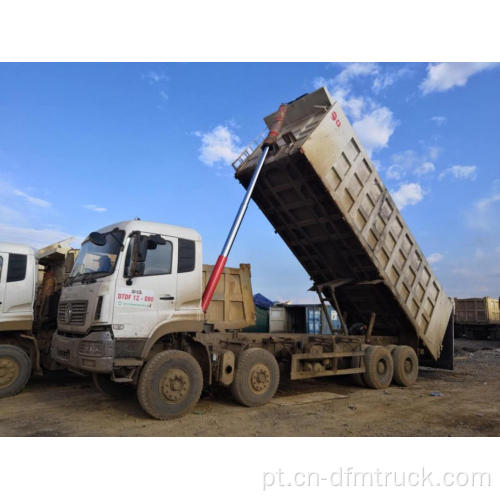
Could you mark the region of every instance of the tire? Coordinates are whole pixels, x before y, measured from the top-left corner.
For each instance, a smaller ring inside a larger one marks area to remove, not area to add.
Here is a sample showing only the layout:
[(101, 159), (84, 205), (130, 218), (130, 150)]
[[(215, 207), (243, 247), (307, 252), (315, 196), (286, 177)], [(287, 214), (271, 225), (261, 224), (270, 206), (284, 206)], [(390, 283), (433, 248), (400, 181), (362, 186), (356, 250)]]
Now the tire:
[(132, 395), (134, 391), (133, 385), (128, 383), (118, 383), (111, 380), (110, 375), (93, 373), (92, 377), (95, 387), (101, 392), (116, 399), (126, 399)]
[[(364, 383), (363, 374), (361, 373), (357, 373), (355, 374), (351, 374), (351, 379), (354, 385), (361, 387), (366, 387), (366, 384)], [(361, 356), (353, 356), (352, 359), (351, 364), (351, 368), (359, 368), (361, 364)]]
[(396, 347), (398, 347), (397, 345), (393, 344), (388, 344), (390, 345), (386, 345), (385, 347), (389, 352), (392, 355), (393, 352)]
[(394, 365), (394, 382), (399, 385), (404, 386), (410, 386), (416, 382), (418, 375), (418, 358), (414, 349), (408, 346), (397, 346), (394, 350), (392, 354)]
[(200, 398), (203, 386), (203, 377), (201, 367), (193, 356), (183, 351), (173, 350), (167, 350), (154, 355), (146, 364), (140, 374), (137, 389), (137, 396), (140, 404), (144, 411), (156, 419), (163, 420), (179, 417), (192, 410)]
[(20, 392), (25, 386), (31, 376), (32, 368), (31, 360), (27, 353), (22, 349), (14, 345), (5, 344), (0, 346), (0, 398), (12, 396)]
[(393, 376), (394, 367), (392, 358), (387, 349), (381, 346), (369, 346), (365, 352), (364, 359), (366, 370), (363, 376), (363, 380), (368, 387), (376, 389), (386, 389), (391, 383)]
[(241, 352), (237, 359), (235, 375), (231, 388), (232, 395), (237, 402), (248, 407), (260, 406), (270, 401), (275, 394), (279, 384), (280, 377), (279, 366), (274, 356), (266, 350), (261, 348), (251, 348)]

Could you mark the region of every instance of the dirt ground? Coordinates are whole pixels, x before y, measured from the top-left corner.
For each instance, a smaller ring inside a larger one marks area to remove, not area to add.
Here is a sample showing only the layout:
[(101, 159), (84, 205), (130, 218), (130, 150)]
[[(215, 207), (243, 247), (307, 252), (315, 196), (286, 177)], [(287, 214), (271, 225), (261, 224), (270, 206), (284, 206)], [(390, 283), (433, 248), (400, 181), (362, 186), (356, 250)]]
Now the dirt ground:
[(155, 421), (144, 413), (133, 395), (125, 400), (115, 400), (98, 392), (89, 379), (61, 372), (31, 381), (20, 395), (0, 400), (0, 436), (500, 436), (500, 342), (457, 339), (455, 349), (456, 367), (454, 372), (449, 372), (423, 369), (416, 384), (408, 389), (392, 386), (388, 390), (378, 391), (352, 386), (349, 379), (337, 377), (292, 383), (280, 388), (272, 402), (260, 408), (244, 408), (234, 403), (226, 391), (204, 396), (192, 413), (173, 421)]

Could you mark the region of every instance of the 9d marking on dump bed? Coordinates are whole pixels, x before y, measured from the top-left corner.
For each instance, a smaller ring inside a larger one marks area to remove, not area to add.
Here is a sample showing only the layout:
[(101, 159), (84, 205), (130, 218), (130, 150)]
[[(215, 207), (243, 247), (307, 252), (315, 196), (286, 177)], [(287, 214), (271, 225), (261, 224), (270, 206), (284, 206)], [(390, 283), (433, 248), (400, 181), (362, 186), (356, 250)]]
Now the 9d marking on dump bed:
[(341, 121), (338, 119), (337, 114), (334, 110), (331, 115), (332, 120), (336, 123), (337, 127), (340, 127), (341, 125)]

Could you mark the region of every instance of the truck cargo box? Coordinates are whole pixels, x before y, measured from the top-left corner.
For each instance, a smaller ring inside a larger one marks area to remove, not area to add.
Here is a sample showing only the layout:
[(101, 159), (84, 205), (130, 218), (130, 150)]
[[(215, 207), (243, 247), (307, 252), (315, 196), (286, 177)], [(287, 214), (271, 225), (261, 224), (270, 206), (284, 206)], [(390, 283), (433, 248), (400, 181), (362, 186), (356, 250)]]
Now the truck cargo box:
[(500, 308), (499, 299), (495, 299), (490, 297), (486, 297), (482, 298), (473, 298), (459, 299), (455, 298), (455, 324), (496, 324), (500, 325)]
[[(347, 313), (347, 322), (351, 325), (358, 322), (368, 324), (371, 314), (376, 313), (374, 335), (397, 336), (401, 342), (416, 346), (419, 338), (434, 360), (439, 358), (444, 337), (451, 322), (452, 304), (437, 279), (341, 108), (324, 87), (289, 104), (282, 132), (275, 149), (267, 159), (253, 195), (254, 200), (302, 265), (316, 285), (329, 284), (324, 293), (331, 297), (334, 289), (342, 313)], [(251, 153), (247, 152), (235, 162), (236, 177), (246, 188), (260, 153), (260, 146)], [(264, 118), (269, 126), (274, 115)]]
[[(238, 330), (255, 324), (256, 316), (251, 285), (250, 264), (240, 264), (240, 268), (225, 268), (215, 291), (211, 302), (205, 316), (205, 321), (210, 324), (213, 324), (215, 330), (221, 331), (230, 330)], [(203, 265), (203, 289), (204, 289), (214, 266), (210, 265)]]

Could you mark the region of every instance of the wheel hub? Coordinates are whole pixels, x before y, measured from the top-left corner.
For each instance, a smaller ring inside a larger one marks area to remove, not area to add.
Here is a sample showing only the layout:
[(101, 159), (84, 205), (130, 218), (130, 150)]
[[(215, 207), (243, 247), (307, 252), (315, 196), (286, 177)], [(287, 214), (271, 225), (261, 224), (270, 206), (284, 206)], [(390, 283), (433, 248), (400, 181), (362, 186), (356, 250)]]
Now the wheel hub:
[(168, 401), (177, 403), (186, 397), (190, 386), (189, 376), (182, 369), (172, 368), (166, 372), (161, 381), (160, 388), (163, 395)]
[(386, 371), (387, 368), (384, 360), (380, 360), (377, 365), (377, 370), (378, 374), (383, 375)]
[(413, 365), (412, 361), (408, 358), (404, 360), (404, 372), (408, 374), (412, 372)]
[(269, 388), (271, 380), (271, 374), (269, 368), (263, 364), (259, 363), (254, 365), (250, 371), (249, 378), (249, 385), (251, 389), (254, 393), (259, 394), (265, 392)]
[(9, 357), (0, 357), (0, 388), (8, 387), (10, 385), (15, 381), (19, 374), (19, 366), (17, 362), (13, 359)]

